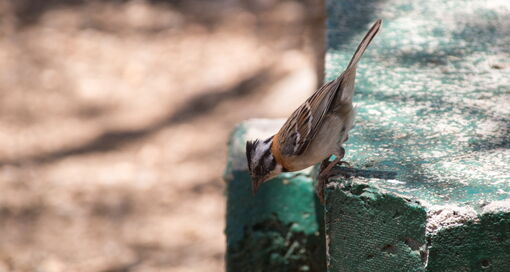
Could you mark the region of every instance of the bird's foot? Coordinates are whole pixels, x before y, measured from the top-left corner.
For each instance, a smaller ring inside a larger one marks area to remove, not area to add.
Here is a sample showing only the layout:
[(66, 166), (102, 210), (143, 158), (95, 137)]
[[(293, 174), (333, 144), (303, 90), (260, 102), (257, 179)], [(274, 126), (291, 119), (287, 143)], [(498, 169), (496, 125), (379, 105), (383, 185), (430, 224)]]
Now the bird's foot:
[(338, 169), (332, 169), (336, 165), (340, 165), (338, 166), (344, 165), (349, 166), (347, 167), (352, 168), (351, 163), (338, 159), (330, 163), (328, 159), (327, 159), (322, 162), (319, 175), (318, 176), (318, 181), (316, 187), (316, 193), (321, 203), (324, 204), (324, 193), (325, 187), (332, 176), (342, 175), (345, 176), (351, 176), (346, 172), (344, 172)]
[(340, 166), (345, 165), (350, 168), (352, 168), (352, 166), (349, 162), (345, 161), (339, 161), (336, 165)]

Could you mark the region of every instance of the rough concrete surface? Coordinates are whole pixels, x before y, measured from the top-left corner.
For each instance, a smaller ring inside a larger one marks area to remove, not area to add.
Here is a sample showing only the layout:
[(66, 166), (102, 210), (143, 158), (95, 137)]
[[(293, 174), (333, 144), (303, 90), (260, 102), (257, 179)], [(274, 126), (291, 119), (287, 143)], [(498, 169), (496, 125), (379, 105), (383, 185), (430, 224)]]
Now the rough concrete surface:
[[(383, 27), (368, 49), (358, 68), (356, 99), (358, 113), (355, 125), (345, 146), (347, 153), (345, 158), (358, 170), (348, 178), (340, 178), (327, 191), (326, 213), (330, 271), (510, 271), (510, 212), (505, 206), (510, 198), (510, 63), (510, 7), (507, 1), (434, 1), (420, 2), (404, 0), (372, 1), (342, 1), (330, 0), (328, 6), (328, 31), (327, 76), (330, 80), (343, 70), (361, 37), (376, 18), (383, 18)], [(406, 238), (411, 238), (413, 242), (405, 244)], [(374, 170), (386, 175), (374, 175)], [(408, 217), (401, 221), (403, 214)]]
[(333, 183), (328, 189), (326, 204), (326, 231), (328, 243), (328, 265), (329, 271), (423, 271), (422, 264), (425, 252), (424, 247), (426, 240), (424, 235), (426, 212), (419, 204), (396, 195), (389, 193), (384, 193), (374, 188), (361, 183), (349, 183)]

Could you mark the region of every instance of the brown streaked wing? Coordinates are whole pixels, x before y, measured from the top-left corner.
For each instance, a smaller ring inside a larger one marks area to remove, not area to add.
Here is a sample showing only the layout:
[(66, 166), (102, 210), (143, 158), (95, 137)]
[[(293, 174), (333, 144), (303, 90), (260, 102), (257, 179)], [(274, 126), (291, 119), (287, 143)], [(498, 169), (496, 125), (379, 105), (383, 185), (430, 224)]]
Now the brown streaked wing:
[(354, 89), (352, 87), (344, 94), (345, 85), (350, 86), (354, 86), (355, 69), (365, 50), (378, 32), (382, 22), (379, 18), (372, 26), (358, 46), (349, 64), (344, 72), (336, 79), (329, 82), (318, 90), (303, 104), (291, 115), (279, 132), (278, 142), (283, 156), (296, 156), (301, 154), (306, 150), (320, 128), (328, 111), (330, 110), (336, 95), (347, 95), (346, 100), (351, 101)]
[(342, 75), (336, 79), (327, 83), (318, 90), (310, 97), (297, 109), (292, 114), (280, 130), (278, 138), (282, 155), (289, 156), (296, 156), (302, 154), (308, 147), (311, 141), (319, 130), (326, 114), (332, 103), (336, 94), (339, 89), (338, 87), (342, 79)]

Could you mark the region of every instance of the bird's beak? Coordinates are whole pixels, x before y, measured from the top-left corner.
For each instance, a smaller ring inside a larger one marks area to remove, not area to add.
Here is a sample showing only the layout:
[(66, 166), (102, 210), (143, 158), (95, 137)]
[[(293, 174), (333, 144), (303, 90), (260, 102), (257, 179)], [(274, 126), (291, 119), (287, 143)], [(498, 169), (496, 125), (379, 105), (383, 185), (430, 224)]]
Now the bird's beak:
[(254, 196), (258, 191), (260, 186), (260, 185), (262, 182), (263, 181), (259, 178), (252, 178), (252, 192)]

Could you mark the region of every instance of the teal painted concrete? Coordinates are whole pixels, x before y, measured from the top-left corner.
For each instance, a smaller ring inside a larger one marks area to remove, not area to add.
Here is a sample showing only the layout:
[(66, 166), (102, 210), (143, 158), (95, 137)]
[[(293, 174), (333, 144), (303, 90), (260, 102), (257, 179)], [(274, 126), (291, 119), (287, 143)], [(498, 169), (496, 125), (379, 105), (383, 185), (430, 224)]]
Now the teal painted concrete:
[(328, 193), (326, 203), (326, 232), (328, 236), (329, 271), (376, 271), (401, 272), (424, 271), (425, 246), (426, 242), (425, 231), (426, 211), (421, 205), (397, 196), (380, 191), (361, 183), (346, 183), (340, 183)]
[(411, 198), (385, 189), (384, 185), (368, 184), (368, 179), (361, 177), (333, 178), (326, 191), (325, 224), (328, 258), (328, 271), (379, 271), (383, 272), (406, 271), (448, 272), (461, 271), (483, 271), (506, 272), (510, 271), (510, 200), (496, 201), (475, 207), (464, 205), (430, 205), (415, 198)]
[[(323, 227), (323, 216), (322, 209), (314, 194), (311, 176), (307, 172), (283, 174), (264, 184), (256, 196), (252, 196), (250, 177), (245, 165), (244, 145), (247, 131), (251, 128), (257, 127), (257, 123), (248, 121), (240, 125), (233, 133), (230, 141), (229, 160), (225, 176), (227, 184), (227, 225), (225, 230), (227, 238), (227, 252), (226, 261), (227, 271), (235, 272), (240, 271), (325, 271), (325, 253)], [(282, 122), (272, 122), (280, 126)]]
[(384, 19), (382, 29), (368, 49), (359, 65), (354, 99), (357, 106), (356, 124), (351, 132), (349, 141), (345, 144), (346, 158), (358, 168), (395, 171), (399, 174), (395, 180), (381, 181), (386, 189), (437, 204), (454, 203), (471, 203), (507, 199), (510, 195), (510, 11), (507, 1), (431, 1), (389, 0), (384, 1), (330, 0), (328, 6), (328, 50), (326, 64), (327, 78), (331, 79), (344, 69), (357, 45), (370, 25), (377, 18)]
[[(326, 192), (326, 232), (329, 248), (329, 271), (510, 271), (510, 199), (510, 8), (508, 1), (486, 0), (450, 1), (372, 0), (328, 0), (328, 50), (326, 62), (327, 79), (332, 79), (345, 68), (356, 46), (371, 24), (378, 18), (384, 19), (382, 29), (366, 52), (358, 67), (355, 100), (358, 114), (355, 125), (345, 146), (347, 160), (358, 170), (351, 178), (340, 178)], [(495, 203), (503, 203), (498, 210), (486, 209)], [(406, 216), (394, 218), (395, 210)], [(414, 242), (406, 245), (406, 237), (411, 237)]]
[(433, 272), (440, 271), (456, 272), (457, 271), (510, 271), (510, 213), (506, 212), (497, 212), (480, 215), (476, 221), (472, 221), (456, 226), (444, 229), (434, 234), (429, 236), (430, 241), (429, 246), (429, 262), (427, 266), (427, 271)]

